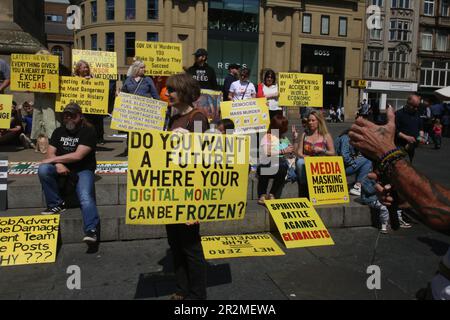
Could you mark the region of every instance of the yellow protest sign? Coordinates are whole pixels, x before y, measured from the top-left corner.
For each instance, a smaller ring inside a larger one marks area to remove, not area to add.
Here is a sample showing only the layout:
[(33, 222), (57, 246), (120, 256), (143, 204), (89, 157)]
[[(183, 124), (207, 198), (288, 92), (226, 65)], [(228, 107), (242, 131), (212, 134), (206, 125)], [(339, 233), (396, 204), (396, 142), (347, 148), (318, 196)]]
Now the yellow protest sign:
[(116, 98), (112, 118), (111, 129), (127, 131), (144, 131), (152, 129), (163, 131), (167, 107), (167, 103), (166, 102), (132, 94), (121, 93)]
[(285, 254), (273, 239), (270, 234), (247, 234), (245, 235), (211, 236), (204, 236), (201, 238), (203, 250), (206, 259), (232, 258), (262, 256), (272, 256), (285, 255)]
[(108, 80), (98, 79), (87, 79), (79, 77), (61, 77), (60, 89), (61, 88), (60, 94), (57, 97), (55, 108), (57, 112), (62, 112), (66, 105), (71, 102), (75, 102), (81, 107), (84, 114), (108, 114), (109, 83)]
[(11, 83), (10, 85), (11, 91), (25, 91), (36, 92), (59, 93), (59, 57), (54, 55), (43, 55), (21, 54), (11, 54)]
[(0, 266), (5, 266), (29, 264), (44, 263), (53, 263), (56, 259), (56, 253), (60, 215), (48, 215), (46, 216), (38, 215), (36, 216), (6, 217), (0, 218)]
[(9, 129), (11, 124), (11, 115), (12, 107), (13, 95), (0, 94), (0, 129)]
[(299, 198), (297, 199), (286, 199), (266, 200), (265, 203), (274, 221), (287, 248), (293, 248), (317, 246), (335, 245), (327, 229), (311, 203), (305, 198)]
[(323, 107), (323, 75), (319, 74), (295, 73), (279, 73), (279, 104), (283, 106), (292, 107)]
[(231, 101), (221, 102), (220, 105), (222, 119), (228, 118), (234, 121), (235, 127), (235, 134), (249, 134), (259, 132), (266, 132), (270, 123), (269, 113), (266, 98), (259, 98), (257, 99), (252, 99)]
[(335, 156), (333, 157), (305, 157), (305, 163), (310, 201), (315, 205), (337, 204), (342, 203), (349, 203), (349, 198), (348, 189), (344, 165), (342, 157)]
[(183, 72), (182, 63), (182, 44), (177, 43), (151, 42), (137, 41), (135, 42), (136, 54), (136, 59), (143, 61), (146, 67), (146, 75), (151, 76), (169, 76), (173, 74), (181, 73)]
[(115, 52), (100, 51), (84, 50), (72, 49), (72, 64), (73, 72), (78, 61), (82, 60), (86, 61), (89, 65), (91, 73), (93, 77), (102, 79), (115, 80), (118, 78), (117, 61), (117, 53)]
[(127, 176), (127, 195), (126, 224), (167, 224), (191, 222), (198, 221), (203, 222), (223, 220), (238, 220), (244, 218), (247, 195), (249, 141), (248, 137), (243, 136), (191, 133), (183, 134), (179, 133), (150, 130), (146, 132), (131, 132), (129, 140), (129, 164)]

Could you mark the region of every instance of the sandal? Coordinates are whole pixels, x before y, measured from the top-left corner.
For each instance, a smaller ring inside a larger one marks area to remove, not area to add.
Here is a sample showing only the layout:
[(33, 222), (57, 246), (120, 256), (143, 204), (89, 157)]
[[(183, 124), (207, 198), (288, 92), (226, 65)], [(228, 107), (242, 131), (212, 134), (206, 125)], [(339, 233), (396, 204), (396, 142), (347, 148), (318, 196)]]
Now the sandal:
[(270, 194), (268, 195), (269, 199), (268, 197), (269, 200), (274, 200), (275, 198), (276, 197), (272, 194)]
[(262, 194), (264, 195), (261, 195), (258, 201), (258, 204), (263, 205), (265, 205), (265, 200), (267, 199), (266, 194)]

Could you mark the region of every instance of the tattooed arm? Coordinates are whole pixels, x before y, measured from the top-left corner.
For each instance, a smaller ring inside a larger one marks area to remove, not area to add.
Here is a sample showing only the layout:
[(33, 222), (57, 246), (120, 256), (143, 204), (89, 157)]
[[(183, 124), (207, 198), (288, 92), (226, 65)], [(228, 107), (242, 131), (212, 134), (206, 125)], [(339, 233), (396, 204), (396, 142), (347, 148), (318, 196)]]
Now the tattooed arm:
[[(428, 178), (417, 172), (406, 160), (400, 160), (393, 164), (392, 176), (388, 178), (392, 187), (402, 198), (408, 202), (430, 227), (441, 232), (450, 233), (450, 190), (438, 184), (431, 182)], [(384, 126), (378, 126), (362, 118), (358, 118), (349, 133), (351, 144), (357, 148), (366, 156), (374, 160), (378, 159), (386, 152), (395, 148), (394, 140), (395, 130), (395, 116), (391, 107), (387, 109), (388, 123)], [(377, 190), (381, 196), (380, 200), (386, 204), (392, 203), (392, 197), (390, 197), (391, 186), (389, 185), (383, 186), (378, 183)], [(377, 178), (375, 174), (371, 176)]]

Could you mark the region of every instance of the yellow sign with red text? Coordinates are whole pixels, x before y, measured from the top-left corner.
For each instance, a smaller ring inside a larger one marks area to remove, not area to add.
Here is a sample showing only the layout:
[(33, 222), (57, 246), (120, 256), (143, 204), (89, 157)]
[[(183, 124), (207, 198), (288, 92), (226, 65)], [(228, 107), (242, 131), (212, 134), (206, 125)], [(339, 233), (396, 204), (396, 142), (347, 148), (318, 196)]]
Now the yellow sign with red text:
[(329, 156), (325, 157), (305, 157), (305, 164), (309, 194), (309, 198), (313, 205), (323, 205), (332, 204), (349, 203), (349, 195), (343, 158), (338, 156)]
[(266, 200), (265, 203), (274, 221), (287, 248), (293, 248), (319, 246), (334, 245), (334, 241), (310, 201), (305, 198), (300, 198), (296, 199), (286, 199)]
[(96, 78), (112, 80), (116, 80), (118, 76), (117, 65), (117, 53), (115, 52), (84, 50), (73, 49), (72, 52), (73, 74), (78, 61), (83, 60), (89, 64), (91, 74)]
[(0, 94), (0, 129), (9, 129), (11, 125), (11, 117), (12, 107), (13, 95)]
[(220, 108), (222, 119), (229, 118), (235, 123), (235, 134), (250, 134), (258, 132), (266, 132), (270, 123), (269, 111), (266, 98), (259, 98), (255, 99), (251, 99), (220, 102)]

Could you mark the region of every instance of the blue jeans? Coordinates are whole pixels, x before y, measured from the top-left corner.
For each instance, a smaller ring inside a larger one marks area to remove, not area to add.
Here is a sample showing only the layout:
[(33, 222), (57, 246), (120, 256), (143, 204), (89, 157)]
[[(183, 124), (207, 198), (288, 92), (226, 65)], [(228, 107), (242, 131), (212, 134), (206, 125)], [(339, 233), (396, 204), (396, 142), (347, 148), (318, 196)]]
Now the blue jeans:
[(304, 158), (298, 158), (296, 161), (296, 170), (298, 182), (300, 184), (306, 184), (307, 182), (305, 165), (305, 161)]
[(356, 182), (357, 182), (361, 183), (364, 178), (372, 171), (372, 162), (366, 158), (360, 156), (356, 158), (353, 165), (345, 168), (346, 174), (348, 176), (355, 174), (356, 174)]
[[(94, 173), (90, 170), (84, 170), (77, 173), (78, 177), (78, 181), (76, 187), (76, 191), (80, 204), (83, 217), (84, 229), (85, 232), (96, 229), (99, 223), (99, 217), (96, 205), (94, 190)], [(58, 176), (55, 165), (53, 164), (40, 164), (38, 171), (38, 175), (43, 188), (44, 194), (46, 199), (47, 207), (51, 208), (62, 204), (63, 202), (60, 196), (57, 180)]]

